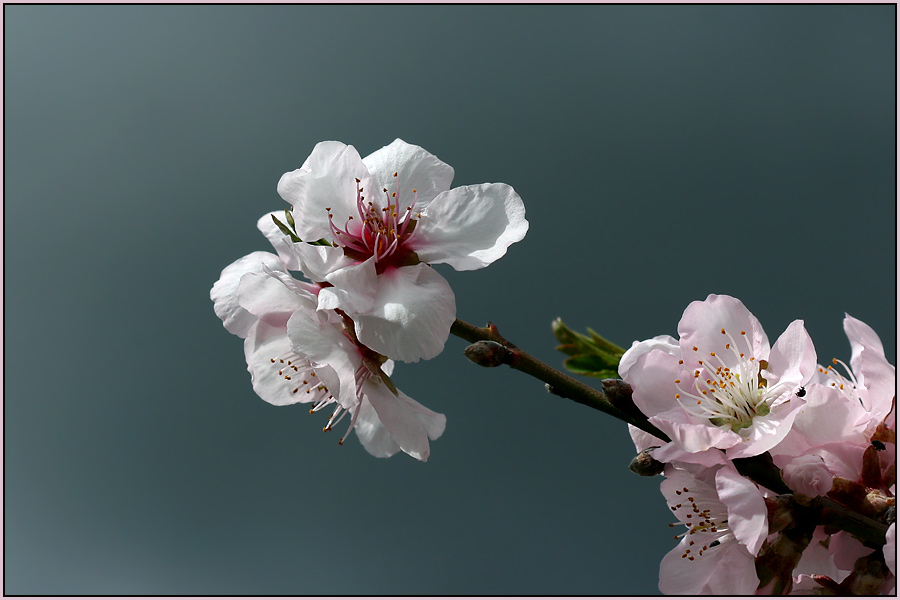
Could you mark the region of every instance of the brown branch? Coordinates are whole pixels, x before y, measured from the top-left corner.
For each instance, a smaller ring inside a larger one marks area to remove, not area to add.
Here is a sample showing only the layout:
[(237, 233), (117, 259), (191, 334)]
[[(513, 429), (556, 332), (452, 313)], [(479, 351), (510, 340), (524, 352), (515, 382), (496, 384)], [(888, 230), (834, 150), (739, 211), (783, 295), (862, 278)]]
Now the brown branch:
[(629, 414), (615, 407), (604, 392), (591, 387), (553, 368), (532, 356), (504, 338), (493, 323), (482, 329), (457, 319), (451, 327), (451, 333), (473, 344), (467, 350), (466, 354), (473, 362), (488, 367), (506, 364), (512, 368), (530, 375), (547, 384), (550, 392), (613, 416), (665, 441), (670, 441), (664, 433), (644, 419)]

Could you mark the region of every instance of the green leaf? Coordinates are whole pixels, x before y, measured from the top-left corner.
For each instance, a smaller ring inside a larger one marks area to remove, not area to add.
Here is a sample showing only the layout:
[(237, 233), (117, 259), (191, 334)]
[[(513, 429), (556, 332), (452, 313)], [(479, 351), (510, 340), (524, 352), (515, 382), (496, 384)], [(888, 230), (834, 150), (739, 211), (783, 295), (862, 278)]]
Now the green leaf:
[(567, 369), (575, 373), (601, 378), (617, 377), (617, 370), (620, 359), (624, 353), (624, 349), (607, 340), (592, 330), (588, 329), (589, 336), (578, 333), (569, 328), (561, 319), (557, 318), (552, 325), (553, 331), (560, 344), (557, 349), (570, 357), (564, 363)]

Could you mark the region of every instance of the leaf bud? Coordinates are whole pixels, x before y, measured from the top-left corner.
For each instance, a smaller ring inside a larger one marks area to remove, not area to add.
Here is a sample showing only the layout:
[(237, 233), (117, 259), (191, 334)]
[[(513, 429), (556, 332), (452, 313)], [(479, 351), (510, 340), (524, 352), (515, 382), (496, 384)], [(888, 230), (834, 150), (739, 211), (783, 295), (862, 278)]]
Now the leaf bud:
[(496, 367), (505, 363), (508, 359), (510, 355), (509, 349), (497, 342), (486, 340), (482, 340), (468, 346), (464, 351), (465, 356), (473, 362), (481, 366), (488, 367)]

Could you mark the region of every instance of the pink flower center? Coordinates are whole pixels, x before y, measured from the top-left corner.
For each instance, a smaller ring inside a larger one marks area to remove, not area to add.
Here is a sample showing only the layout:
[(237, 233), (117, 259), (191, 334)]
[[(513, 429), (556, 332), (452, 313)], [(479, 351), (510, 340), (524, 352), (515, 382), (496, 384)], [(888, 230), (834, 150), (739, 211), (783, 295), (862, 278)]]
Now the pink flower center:
[[(401, 209), (398, 203), (399, 180), (395, 192), (389, 192), (387, 188), (383, 188), (384, 201), (367, 200), (357, 178), (357, 196), (356, 205), (358, 220), (351, 214), (342, 228), (335, 224), (330, 208), (326, 208), (333, 237), (332, 246), (343, 248), (345, 255), (361, 262), (373, 257), (378, 271), (383, 272), (386, 268), (403, 266), (419, 263), (418, 258), (409, 246), (416, 224), (413, 211), (418, 194), (413, 188), (414, 199), (411, 205)], [(420, 218), (421, 214), (415, 214), (415, 218)], [(398, 172), (392, 175), (397, 178)]]

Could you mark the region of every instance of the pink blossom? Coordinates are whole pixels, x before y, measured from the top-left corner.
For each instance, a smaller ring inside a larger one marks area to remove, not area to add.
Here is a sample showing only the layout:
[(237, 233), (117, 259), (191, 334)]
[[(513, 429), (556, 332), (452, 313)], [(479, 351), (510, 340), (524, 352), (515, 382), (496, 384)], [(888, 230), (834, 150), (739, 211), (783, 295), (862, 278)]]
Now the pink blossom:
[(815, 367), (815, 351), (801, 320), (792, 322), (771, 348), (761, 325), (739, 300), (728, 296), (710, 295), (706, 300), (690, 303), (678, 325), (680, 340), (663, 336), (634, 344), (622, 358), (619, 369), (624, 380), (632, 385), (634, 402), (650, 421), (673, 440), (652, 455), (660, 461), (689, 460), (683, 454), (694, 454), (707, 465), (721, 461), (710, 454), (700, 455), (713, 448), (723, 449), (728, 459), (758, 455), (770, 449), (786, 436), (799, 410), (806, 403), (798, 393), (811, 377)]
[(678, 545), (663, 558), (660, 567), (659, 590), (665, 594), (699, 595), (753, 594), (759, 584), (754, 561), (768, 533), (767, 511), (763, 497), (756, 485), (739, 475), (732, 465), (707, 468), (685, 465), (689, 470), (670, 464), (665, 469), (666, 478), (661, 485), (661, 490), (674, 514), (687, 529), (675, 538), (680, 538)]

